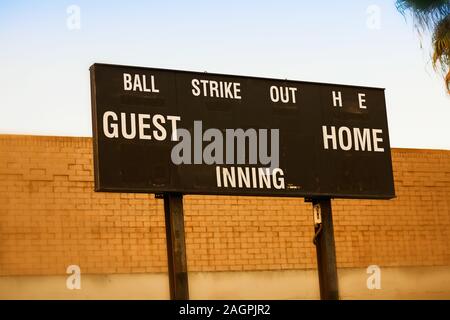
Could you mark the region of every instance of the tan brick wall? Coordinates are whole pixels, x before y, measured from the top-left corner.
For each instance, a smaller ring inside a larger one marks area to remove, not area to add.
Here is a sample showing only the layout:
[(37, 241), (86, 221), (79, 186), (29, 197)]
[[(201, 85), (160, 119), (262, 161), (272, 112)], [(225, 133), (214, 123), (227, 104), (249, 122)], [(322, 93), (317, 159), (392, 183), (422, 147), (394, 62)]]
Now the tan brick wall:
[[(78, 264), (84, 273), (100, 274), (115, 273), (165, 272), (167, 264), (162, 200), (154, 199), (154, 195), (106, 193), (93, 193), (92, 139), (83, 138), (0, 135), (0, 275), (41, 275), (64, 274), (68, 264)], [(393, 149), (393, 164), (397, 199), (388, 201), (333, 200), (338, 267), (365, 267), (372, 263), (382, 266), (433, 266), (450, 265), (450, 151)], [(209, 196), (185, 196), (185, 212), (188, 267), (190, 271), (283, 270), (315, 268), (315, 249), (312, 243), (313, 228), (310, 204), (304, 203), (303, 199)]]

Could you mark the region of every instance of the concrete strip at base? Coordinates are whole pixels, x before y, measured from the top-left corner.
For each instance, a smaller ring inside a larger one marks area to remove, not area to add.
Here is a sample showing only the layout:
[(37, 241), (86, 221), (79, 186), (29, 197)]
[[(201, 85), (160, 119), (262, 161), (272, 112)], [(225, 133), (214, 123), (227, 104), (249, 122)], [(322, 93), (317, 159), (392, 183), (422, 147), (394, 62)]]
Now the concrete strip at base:
[(81, 289), (67, 289), (66, 282), (68, 276), (28, 276), (0, 277), (0, 299), (169, 299), (169, 287), (167, 275), (159, 273), (160, 274), (122, 274), (100, 275), (85, 275), (81, 274)]
[[(169, 299), (168, 278), (166, 274), (113, 274), (111, 275), (81, 275), (81, 290), (70, 290), (66, 288), (66, 276), (6, 276), (0, 277), (0, 299)], [(189, 274), (190, 295), (191, 299), (319, 299), (319, 290), (317, 272), (313, 270), (298, 270), (292, 271), (230, 272), (194, 272)], [(339, 286), (341, 299), (450, 299), (450, 267), (381, 267), (381, 289), (368, 290), (366, 283), (369, 276), (364, 268), (339, 269)]]
[(295, 271), (271, 271), (249, 272), (219, 272), (197, 273), (189, 275), (190, 291), (190, 295), (191, 299), (320, 299), (317, 271), (313, 270), (297, 270)]
[(367, 274), (366, 269), (341, 269), (338, 271), (339, 275), (339, 281), (340, 295), (342, 299), (450, 299), (450, 265), (443, 267), (380, 267), (381, 275), (381, 288), (369, 290), (367, 287), (367, 280), (370, 274)]

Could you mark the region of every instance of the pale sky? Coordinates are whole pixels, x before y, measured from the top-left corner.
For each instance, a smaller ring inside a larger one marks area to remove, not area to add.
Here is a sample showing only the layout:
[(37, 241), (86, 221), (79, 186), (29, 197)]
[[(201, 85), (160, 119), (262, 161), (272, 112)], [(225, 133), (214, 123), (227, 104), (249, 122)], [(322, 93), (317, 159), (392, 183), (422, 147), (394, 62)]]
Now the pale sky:
[[(428, 36), (422, 39), (423, 47), (410, 19), (406, 19), (395, 9), (394, 0), (366, 1), (196, 1), (127, 1), (120, 4), (107, 1), (0, 1), (0, 133), (75, 136), (91, 136), (89, 66), (96, 62), (266, 77), (319, 82), (385, 87), (391, 147), (450, 149), (450, 97), (445, 92), (442, 79), (432, 70)], [(73, 11), (67, 12), (72, 4), (80, 9), (80, 20), (74, 20)]]

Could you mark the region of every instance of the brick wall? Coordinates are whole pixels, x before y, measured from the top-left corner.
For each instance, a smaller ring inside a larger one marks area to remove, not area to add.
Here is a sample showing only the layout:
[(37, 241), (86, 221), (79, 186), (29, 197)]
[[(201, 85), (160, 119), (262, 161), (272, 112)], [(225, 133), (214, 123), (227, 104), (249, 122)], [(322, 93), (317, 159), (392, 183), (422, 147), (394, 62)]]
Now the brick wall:
[[(71, 264), (78, 264), (85, 274), (167, 272), (163, 203), (152, 195), (138, 194), (93, 193), (91, 138), (50, 137), (0, 135), (0, 275), (44, 275), (65, 274), (66, 267)], [(333, 209), (338, 267), (366, 267), (371, 264), (383, 266), (431, 266), (450, 265), (450, 151), (393, 149), (393, 164), (397, 199), (388, 201), (333, 200)], [(315, 249), (312, 240), (313, 233), (311, 207), (301, 199), (215, 196), (184, 196), (188, 271), (283, 270), (316, 268)]]

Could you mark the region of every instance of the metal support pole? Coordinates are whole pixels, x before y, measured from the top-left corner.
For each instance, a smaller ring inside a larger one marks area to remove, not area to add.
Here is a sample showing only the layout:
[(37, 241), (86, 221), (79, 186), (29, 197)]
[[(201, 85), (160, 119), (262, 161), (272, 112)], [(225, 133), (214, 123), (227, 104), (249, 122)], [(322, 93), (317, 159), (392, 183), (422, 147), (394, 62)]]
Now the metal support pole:
[(322, 300), (339, 300), (338, 283), (336, 260), (335, 245), (333, 227), (331, 202), (330, 198), (324, 198), (322, 199), (312, 199), (313, 205), (315, 228), (315, 233), (314, 242), (316, 246), (317, 259), (320, 290), (320, 296)]
[(168, 258), (169, 283), (170, 289), (170, 296), (172, 300), (189, 300), (188, 278), (186, 253), (185, 236), (183, 210), (183, 203), (182, 194), (176, 193), (165, 193), (164, 198), (165, 222), (166, 228), (167, 254)]

